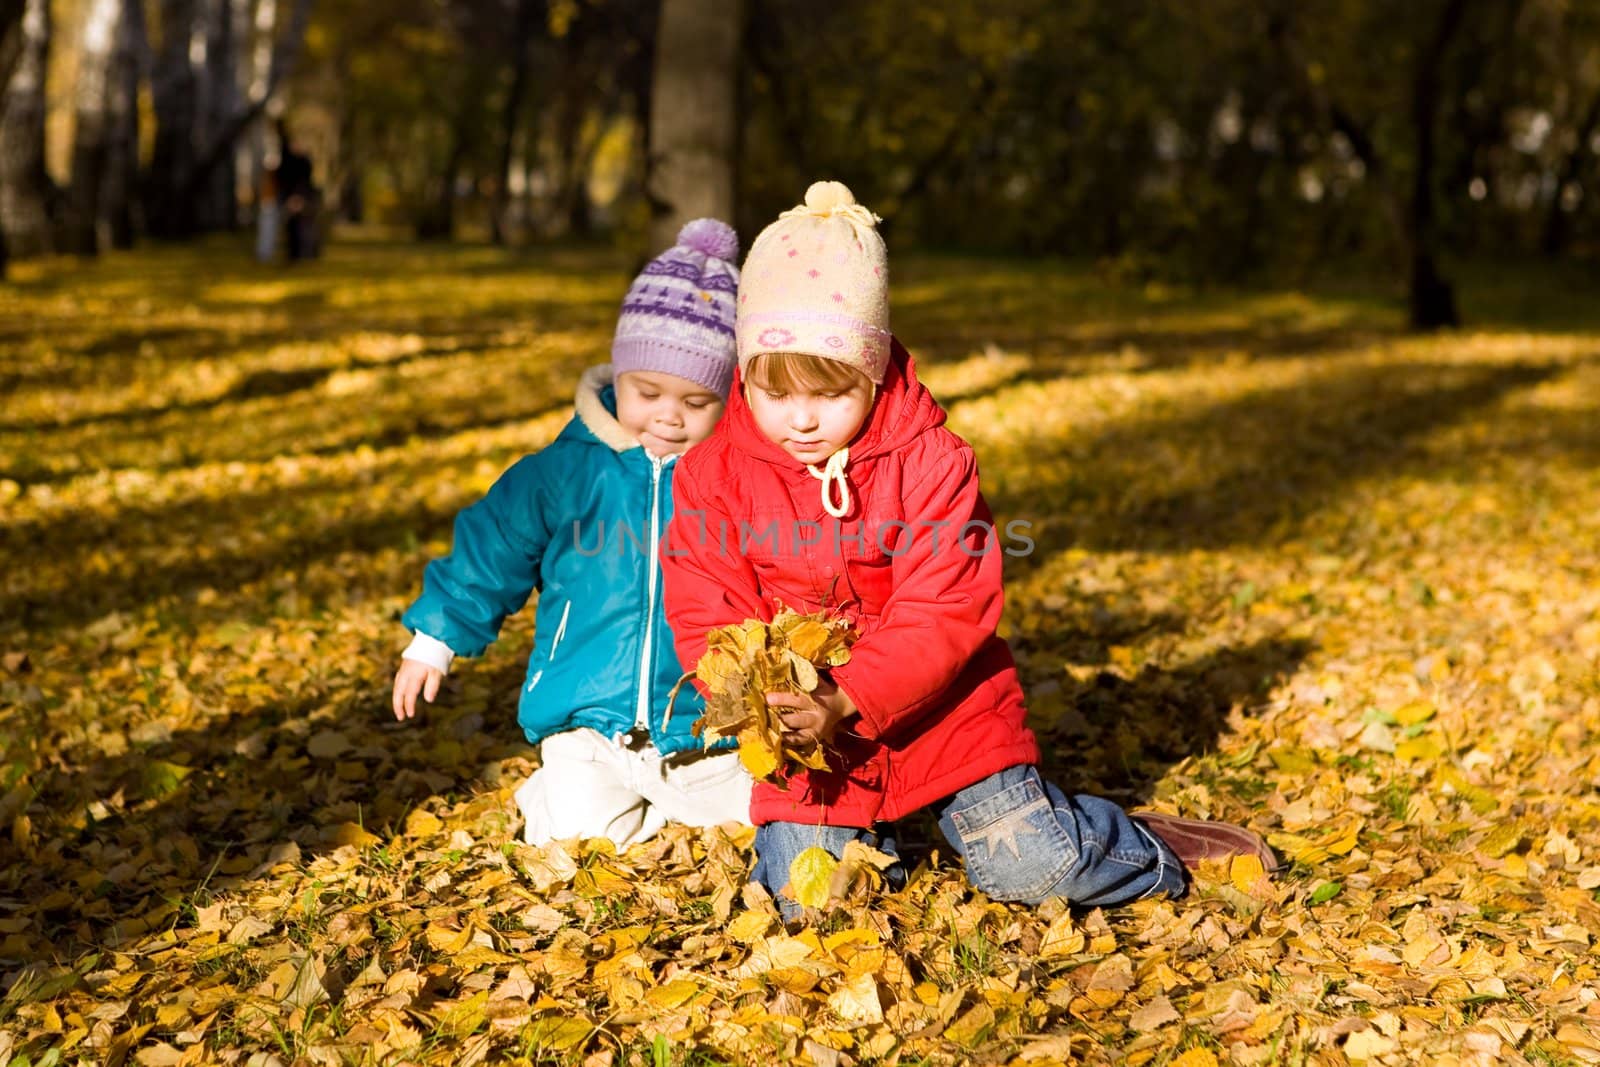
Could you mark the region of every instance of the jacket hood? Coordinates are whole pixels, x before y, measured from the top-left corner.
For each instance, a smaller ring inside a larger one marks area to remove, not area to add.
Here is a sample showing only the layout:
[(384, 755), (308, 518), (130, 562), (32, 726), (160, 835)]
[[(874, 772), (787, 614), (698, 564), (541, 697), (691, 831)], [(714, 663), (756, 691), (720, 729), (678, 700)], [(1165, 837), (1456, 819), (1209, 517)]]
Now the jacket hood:
[[(849, 446), (851, 464), (903, 448), (920, 435), (943, 425), (947, 414), (916, 376), (914, 360), (898, 340), (894, 338), (884, 381), (879, 387), (866, 423)], [(796, 467), (796, 461), (762, 433), (744, 396), (743, 370), (736, 373), (725, 413), (715, 432), (726, 437), (731, 445), (755, 458), (784, 467)]]
[(592, 440), (619, 453), (643, 446), (622, 427), (615, 414), (614, 372), (611, 364), (589, 367), (580, 378), (576, 391), (574, 405), (576, 418), (570, 422), (558, 437), (576, 441)]

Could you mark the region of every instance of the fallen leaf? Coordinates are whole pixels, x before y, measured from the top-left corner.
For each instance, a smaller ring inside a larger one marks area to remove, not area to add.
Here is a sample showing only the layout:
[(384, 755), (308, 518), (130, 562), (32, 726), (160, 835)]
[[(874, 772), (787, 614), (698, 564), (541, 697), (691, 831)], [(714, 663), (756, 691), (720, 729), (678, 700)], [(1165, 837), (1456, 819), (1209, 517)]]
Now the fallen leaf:
[(862, 973), (841, 986), (827, 998), (828, 1005), (839, 1018), (848, 1025), (857, 1025), (882, 1022), (884, 1017), (881, 1005), (876, 981), (872, 974)]
[(795, 900), (805, 907), (820, 907), (827, 903), (829, 886), (838, 862), (826, 849), (814, 846), (802, 850), (791, 863), (789, 872), (790, 888)]

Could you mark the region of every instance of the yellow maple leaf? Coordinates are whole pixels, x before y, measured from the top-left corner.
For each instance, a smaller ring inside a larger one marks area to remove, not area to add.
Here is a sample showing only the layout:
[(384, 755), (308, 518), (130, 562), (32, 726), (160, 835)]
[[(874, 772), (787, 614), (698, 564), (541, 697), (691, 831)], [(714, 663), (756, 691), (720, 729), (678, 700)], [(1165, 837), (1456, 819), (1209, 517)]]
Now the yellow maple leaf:
[(431, 813), (421, 809), (415, 809), (405, 819), (405, 835), (414, 838), (428, 837), (439, 832), (443, 829), (443, 822)]
[(833, 874), (839, 862), (824, 849), (814, 846), (800, 852), (792, 862), (789, 871), (791, 893), (800, 904), (807, 907), (821, 907), (829, 898), (829, 888)]
[(1069, 912), (1064, 912), (1052, 921), (1044, 933), (1037, 954), (1042, 958), (1069, 956), (1083, 952), (1086, 945), (1086, 935), (1078, 926)]
[(645, 997), (653, 1007), (663, 1010), (673, 1010), (684, 1004), (700, 991), (699, 983), (689, 979), (675, 979), (662, 985), (651, 988)]
[(425, 936), (431, 948), (444, 955), (453, 955), (464, 950), (471, 941), (473, 934), (473, 927), (469, 924), (460, 930), (455, 930), (435, 921), (426, 927)]
[(725, 693), (732, 689), (732, 683), (743, 677), (738, 659), (720, 648), (708, 648), (707, 652), (698, 661), (695, 668), (695, 674), (712, 693)]
[(352, 845), (362, 849), (380, 844), (382, 840), (356, 823), (344, 822), (336, 826), (324, 836), (331, 843), (338, 846)]
[(729, 924), (726, 931), (728, 936), (737, 943), (749, 944), (765, 934), (772, 921), (769, 914), (761, 911), (747, 911), (742, 913)]
[(816, 667), (810, 660), (799, 655), (792, 651), (787, 651), (785, 655), (785, 659), (793, 671), (795, 682), (805, 691), (809, 693), (816, 689), (820, 681)]
[(762, 731), (754, 728), (748, 728), (739, 732), (739, 757), (741, 763), (754, 779), (765, 779), (775, 772), (780, 764), (778, 753)]
[(1400, 740), (1395, 744), (1395, 756), (1399, 759), (1410, 761), (1436, 761), (1445, 754), (1444, 746), (1435, 738), (1427, 736)]
[(1250, 893), (1260, 880), (1266, 877), (1265, 868), (1260, 858), (1254, 855), (1237, 855), (1231, 858), (1229, 873), (1230, 883), (1241, 892)]
[(828, 999), (828, 1005), (841, 1021), (851, 1025), (858, 1025), (882, 1022), (884, 1017), (876, 981), (872, 973), (862, 973), (837, 989)]
[(1354, 849), (1358, 841), (1362, 824), (1358, 820), (1347, 825), (1336, 828), (1315, 839), (1289, 832), (1275, 832), (1268, 835), (1269, 842), (1292, 861), (1309, 865), (1325, 862), (1334, 856), (1347, 854)]
[(786, 633), (788, 648), (799, 656), (807, 660), (815, 661), (832, 637), (828, 627), (813, 619), (802, 617), (798, 624)]
[(1436, 711), (1435, 707), (1430, 701), (1421, 700), (1408, 703), (1394, 710), (1393, 715), (1395, 719), (1400, 725), (1407, 726), (1416, 725), (1427, 721), (1433, 717)]
[(980, 1001), (943, 1031), (945, 1038), (958, 1044), (973, 1046), (988, 1036), (997, 1019), (994, 1010), (986, 1001)]
[(1478, 846), (1478, 851), (1492, 858), (1502, 858), (1519, 847), (1525, 836), (1525, 831), (1522, 825), (1516, 822), (1501, 823), (1490, 831)]

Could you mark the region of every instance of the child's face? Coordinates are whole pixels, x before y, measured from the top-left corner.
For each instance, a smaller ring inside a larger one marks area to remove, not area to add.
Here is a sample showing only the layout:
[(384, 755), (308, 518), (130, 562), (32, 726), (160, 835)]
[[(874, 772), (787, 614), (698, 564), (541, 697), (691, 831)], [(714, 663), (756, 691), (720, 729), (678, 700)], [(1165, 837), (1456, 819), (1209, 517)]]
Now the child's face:
[(765, 388), (752, 383), (747, 392), (755, 423), (764, 435), (801, 463), (819, 465), (852, 441), (865, 422), (872, 407), (872, 392), (869, 384), (863, 379), (843, 389), (817, 388), (786, 390), (777, 387)]
[(618, 423), (654, 456), (681, 455), (711, 434), (724, 409), (723, 398), (698, 383), (668, 373), (651, 371), (629, 371), (618, 376), (615, 383)]

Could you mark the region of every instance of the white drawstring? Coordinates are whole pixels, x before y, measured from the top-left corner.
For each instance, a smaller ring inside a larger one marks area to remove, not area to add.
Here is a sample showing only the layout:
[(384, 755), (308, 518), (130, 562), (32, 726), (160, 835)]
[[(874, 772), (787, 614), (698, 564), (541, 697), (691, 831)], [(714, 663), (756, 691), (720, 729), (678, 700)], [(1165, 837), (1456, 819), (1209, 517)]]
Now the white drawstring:
[[(819, 470), (815, 465), (807, 464), (807, 469), (812, 476), (822, 481), (821, 493), (823, 506), (829, 515), (840, 520), (850, 511), (851, 499), (844, 468), (848, 462), (849, 448), (840, 449), (828, 458), (824, 470)], [(838, 488), (839, 501), (836, 505), (829, 487), (835, 484)]]

